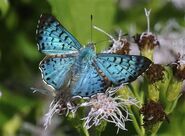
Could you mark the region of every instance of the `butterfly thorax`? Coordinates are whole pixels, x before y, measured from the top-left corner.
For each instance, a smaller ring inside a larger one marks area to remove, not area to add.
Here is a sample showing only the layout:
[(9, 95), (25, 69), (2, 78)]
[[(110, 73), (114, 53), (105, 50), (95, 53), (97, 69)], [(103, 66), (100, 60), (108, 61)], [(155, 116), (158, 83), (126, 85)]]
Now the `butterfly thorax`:
[(81, 61), (89, 61), (95, 58), (96, 56), (96, 54), (94, 50), (92, 49), (94, 48), (88, 47), (84, 48), (82, 48), (79, 53), (78, 60)]
[(92, 49), (94, 48), (88, 47), (84, 48), (81, 48), (79, 52), (79, 56), (77, 56), (76, 60), (73, 66), (73, 75), (77, 73), (79, 73), (80, 70), (83, 70), (84, 64), (87, 64), (87, 62), (90, 63), (92, 63), (94, 59), (96, 56), (96, 54), (94, 50)]
[(76, 85), (76, 83), (85, 72), (84, 72), (88, 67), (90, 64), (91, 66), (96, 56), (96, 54), (92, 47), (87, 47), (85, 48), (81, 48), (79, 52), (79, 56), (77, 56), (74, 64), (72, 67), (72, 76), (70, 84), (71, 89), (72, 88), (75, 87), (72, 85)]

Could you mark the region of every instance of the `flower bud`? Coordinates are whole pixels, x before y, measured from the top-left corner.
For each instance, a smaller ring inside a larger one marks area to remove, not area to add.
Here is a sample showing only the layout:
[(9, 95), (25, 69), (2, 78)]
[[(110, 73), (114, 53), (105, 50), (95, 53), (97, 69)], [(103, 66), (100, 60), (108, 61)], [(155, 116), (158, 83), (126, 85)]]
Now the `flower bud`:
[(153, 51), (155, 47), (160, 45), (159, 42), (154, 34), (145, 32), (141, 33), (143, 34), (138, 34), (134, 36), (134, 39), (138, 46), (141, 53), (141, 55), (148, 57), (149, 59), (153, 59)]
[(177, 79), (178, 80), (182, 81), (183, 80), (185, 79), (185, 64), (179, 65), (178, 63), (177, 65), (173, 65), (173, 71), (174, 75)]
[(150, 82), (151, 84), (161, 80), (163, 80), (164, 76), (164, 70), (165, 70), (163, 66), (159, 64), (152, 64), (146, 72), (146, 76), (148, 80), (149, 84)]
[(161, 122), (159, 121), (165, 121), (163, 120), (167, 119), (166, 113), (164, 111), (162, 104), (161, 104), (158, 102), (157, 102), (150, 100), (148, 103), (144, 104), (142, 108), (141, 107), (140, 112), (143, 116), (143, 120), (144, 124), (142, 124), (146, 127), (151, 127), (157, 123)]

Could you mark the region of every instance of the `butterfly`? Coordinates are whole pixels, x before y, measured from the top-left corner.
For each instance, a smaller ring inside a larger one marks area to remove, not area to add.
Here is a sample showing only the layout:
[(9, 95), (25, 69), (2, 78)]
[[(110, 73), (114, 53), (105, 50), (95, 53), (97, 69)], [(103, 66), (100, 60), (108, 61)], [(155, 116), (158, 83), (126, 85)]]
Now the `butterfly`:
[(147, 58), (142, 56), (130, 55), (122, 55), (107, 53), (102, 53), (96, 54), (94, 43), (90, 43), (84, 48), (75, 37), (62, 26), (56, 18), (51, 15), (46, 14), (42, 14), (39, 21), (37, 28), (37, 36), (38, 48), (40, 52), (45, 54), (46, 56), (40, 63), (39, 67), (41, 71), (43, 80), (57, 91), (67, 88), (70, 92), (71, 96), (90, 97), (98, 93), (104, 93), (109, 86), (113, 84), (117, 86), (125, 83), (129, 83), (133, 81), (147, 69), (152, 62)]

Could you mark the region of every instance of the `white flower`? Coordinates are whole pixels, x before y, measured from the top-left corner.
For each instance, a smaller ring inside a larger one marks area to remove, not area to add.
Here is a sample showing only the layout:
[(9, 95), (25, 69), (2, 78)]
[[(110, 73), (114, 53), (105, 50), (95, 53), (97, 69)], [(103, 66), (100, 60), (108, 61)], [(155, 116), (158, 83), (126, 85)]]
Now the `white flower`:
[(51, 103), (49, 107), (49, 111), (45, 114), (44, 119), (44, 126), (46, 130), (49, 125), (50, 125), (52, 117), (55, 115), (53, 114), (65, 114), (67, 116), (70, 111), (74, 117), (74, 115), (78, 107), (74, 106), (71, 101), (68, 101), (62, 98), (59, 99), (54, 99)]
[(44, 123), (45, 131), (49, 125), (50, 125), (51, 121), (52, 118), (55, 113), (59, 113), (58, 112), (59, 101), (58, 100), (55, 104), (54, 101), (55, 100), (53, 100), (50, 105), (49, 107), (49, 111), (45, 114), (44, 119)]
[(93, 97), (87, 102), (82, 104), (81, 106), (86, 106), (90, 107), (90, 110), (88, 114), (83, 120), (85, 120), (85, 122), (84, 126), (88, 129), (92, 127), (93, 125), (96, 126), (100, 125), (101, 121), (105, 120), (105, 121), (113, 123), (118, 127), (118, 132), (119, 130), (119, 129), (126, 130), (125, 123), (126, 121), (130, 121), (129, 117), (129, 113), (127, 107), (128, 106), (132, 105), (136, 105), (137, 107), (137, 103), (136, 99), (130, 98), (125, 99), (120, 96), (115, 96), (115, 91), (110, 92), (109, 89), (105, 94), (101, 93), (102, 94), (98, 94)]
[(179, 52), (178, 56), (179, 54), (178, 58), (177, 63), (181, 65), (184, 65), (185, 63), (185, 54), (180, 54)]

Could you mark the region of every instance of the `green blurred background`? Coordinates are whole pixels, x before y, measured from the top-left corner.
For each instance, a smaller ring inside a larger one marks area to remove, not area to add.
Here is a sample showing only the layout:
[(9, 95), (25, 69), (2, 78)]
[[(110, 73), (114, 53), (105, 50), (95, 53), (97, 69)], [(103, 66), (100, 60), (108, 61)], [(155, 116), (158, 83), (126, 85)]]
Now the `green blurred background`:
[[(90, 40), (91, 35), (90, 30), (90, 15), (93, 14), (93, 24), (101, 28), (110, 33), (113, 33), (117, 30), (122, 29), (123, 32), (132, 34), (141, 33), (146, 31), (146, 19), (144, 13), (144, 8), (152, 9), (151, 16), (151, 30), (158, 35), (162, 35), (163, 28), (166, 26), (169, 21), (173, 19), (179, 25), (181, 29), (173, 29), (169, 32), (173, 35), (174, 31), (177, 34), (183, 31), (185, 24), (185, 0), (179, 0), (165, 1), (157, 0), (0, 0), (0, 95), (0, 136), (34, 136), (41, 135), (42, 130), (42, 117), (48, 108), (49, 98), (38, 93), (32, 93), (30, 87), (42, 88), (46, 87), (41, 80), (41, 76), (38, 65), (44, 55), (38, 52), (37, 47), (36, 35), (35, 33), (37, 24), (39, 17), (42, 13), (52, 13), (83, 45), (87, 44)], [(164, 136), (173, 135), (179, 136), (185, 134), (185, 110), (184, 97), (181, 97), (175, 110), (169, 117), (170, 123), (165, 122), (160, 129), (159, 134)], [(47, 136), (60, 136), (79, 135), (70, 123), (64, 118), (57, 118), (47, 131)], [(108, 38), (93, 29), (93, 42), (99, 42)], [(124, 131), (120, 131), (119, 135), (135, 135), (135, 131), (131, 123), (127, 123), (128, 132)], [(117, 133), (110, 124), (107, 128), (104, 135), (108, 136)], [(97, 45), (97, 51), (101, 51), (108, 46), (108, 43), (102, 43)]]

